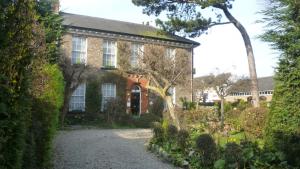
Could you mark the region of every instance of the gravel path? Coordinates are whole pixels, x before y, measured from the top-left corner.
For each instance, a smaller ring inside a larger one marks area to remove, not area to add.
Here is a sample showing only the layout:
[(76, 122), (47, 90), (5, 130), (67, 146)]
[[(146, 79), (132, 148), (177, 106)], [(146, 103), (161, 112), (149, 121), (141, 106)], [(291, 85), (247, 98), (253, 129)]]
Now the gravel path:
[(162, 162), (154, 155), (146, 151), (145, 145), (151, 136), (151, 131), (146, 129), (83, 129), (78, 130), (60, 131), (55, 141), (54, 164), (54, 169), (171, 169), (175, 167)]

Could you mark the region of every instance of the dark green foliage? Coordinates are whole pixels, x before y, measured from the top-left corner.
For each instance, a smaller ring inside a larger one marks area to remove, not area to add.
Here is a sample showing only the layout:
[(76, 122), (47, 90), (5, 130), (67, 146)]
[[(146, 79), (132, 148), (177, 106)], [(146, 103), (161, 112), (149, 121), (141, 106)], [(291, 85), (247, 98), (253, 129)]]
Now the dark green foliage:
[(26, 125), (30, 118), (29, 86), (28, 79), (30, 72), (30, 66), (32, 62), (40, 53), (43, 48), (41, 44), (42, 39), (40, 27), (36, 23), (36, 14), (34, 10), (34, 2), (30, 0), (21, 0), (15, 1), (9, 0), (0, 2), (0, 73), (0, 136), (0, 169), (21, 168), (25, 142)]
[(176, 32), (183, 32), (191, 37), (199, 36), (209, 28), (214, 22), (218, 22), (221, 18), (220, 14), (218, 14), (214, 21), (210, 18), (204, 18), (199, 10), (218, 4), (222, 4), (228, 8), (231, 8), (231, 0), (217, 0), (201, 1), (197, 1), (194, 3), (187, 3), (184, 1), (174, 1), (168, 2), (170, 1), (142, 0), (131, 0), (135, 5), (144, 7), (143, 13), (150, 15), (151, 14), (158, 16), (161, 12), (165, 11), (168, 15), (168, 21), (164, 22), (158, 19), (156, 23), (166, 30), (173, 33)]
[(207, 134), (202, 134), (196, 138), (196, 147), (199, 152), (200, 152), (201, 156), (201, 164), (206, 167), (212, 166), (217, 158), (217, 147), (215, 142), (211, 135)]
[(173, 141), (176, 139), (178, 132), (177, 127), (171, 124), (169, 124), (166, 129), (166, 138), (167, 136), (168, 140)]
[(242, 150), (240, 146), (238, 144), (234, 143), (227, 143), (225, 147), (224, 154), (226, 166), (229, 168), (240, 168), (243, 162), (242, 161)]
[[(39, 168), (50, 168), (51, 147), (53, 135), (56, 128), (58, 109), (60, 105), (62, 81), (57, 66), (45, 65), (47, 61), (44, 56), (49, 52), (47, 44), (45, 42), (47, 38), (44, 27), (40, 22), (42, 18), (36, 10), (39, 7), (34, 0), (19, 0), (15, 1), (9, 0), (0, 2), (0, 60), (0, 158), (0, 169)], [(35, 85), (37, 81), (39, 81), (39, 85)]]
[(86, 114), (91, 115), (89, 116), (94, 116), (98, 114), (101, 110), (101, 95), (100, 90), (101, 92), (100, 86), (101, 88), (99, 81), (94, 79), (89, 79), (87, 82), (86, 93), (86, 97), (85, 102), (86, 100)]
[(181, 103), (182, 101), (182, 106), (184, 110), (192, 110), (196, 108), (196, 102), (194, 102), (188, 101), (186, 97), (182, 98), (180, 98)]
[(267, 126), (267, 144), (276, 150), (284, 152), (288, 158), (288, 162), (299, 167), (298, 156), (291, 155), (296, 152), (286, 151), (286, 149), (292, 150), (294, 148), (295, 144), (291, 144), (293, 147), (289, 147), (287, 140), (293, 140), (293, 138), (299, 136), (300, 116), (300, 60), (300, 45), (299, 41), (300, 37), (300, 1), (284, 0), (270, 0), (270, 4), (267, 9), (263, 12), (266, 16), (266, 20), (268, 23), (269, 28), (262, 37), (265, 40), (271, 43), (275, 49), (281, 51), (281, 55), (279, 59), (279, 63), (276, 69), (275, 80), (275, 89), (272, 102), (271, 103), (271, 108)]
[(36, 9), (38, 13), (40, 16), (38, 19), (39, 23), (43, 25), (45, 36), (46, 49), (45, 56), (44, 56), (47, 60), (50, 63), (54, 64), (59, 62), (60, 52), (61, 38), (63, 34), (65, 31), (62, 25), (63, 20), (61, 16), (58, 15), (60, 14), (53, 13), (52, 9), (53, 5), (58, 1), (60, 0), (40, 0), (35, 2), (37, 3)]
[(251, 137), (258, 138), (262, 138), (264, 133), (264, 129), (266, 124), (266, 120), (268, 116), (268, 112), (269, 110), (265, 108), (248, 108), (243, 111), (241, 115), (241, 126), (244, 130), (246, 134), (247, 135)]
[(134, 126), (140, 128), (150, 128), (152, 123), (155, 122), (161, 121), (161, 117), (158, 116), (154, 114), (150, 113), (145, 113), (147, 114), (141, 114), (139, 118), (134, 118), (133, 121)]
[(178, 145), (183, 153), (186, 149), (188, 144), (189, 138), (189, 134), (187, 130), (181, 129), (183, 130), (179, 130), (177, 136), (177, 140), (176, 140)]
[[(45, 65), (39, 70), (34, 72), (32, 79), (32, 87), (31, 91), (32, 97), (32, 103), (34, 106), (32, 107), (31, 122), (27, 136), (28, 137), (26, 150), (34, 154), (24, 154), (25, 162), (23, 168), (51, 168), (52, 156), (52, 141), (54, 137), (55, 132), (58, 127), (59, 110), (63, 103), (63, 97), (64, 83), (62, 74), (57, 65)], [(28, 155), (32, 157), (31, 159), (25, 159), (29, 157), (27, 157)], [(27, 166), (28, 163), (34, 166)]]

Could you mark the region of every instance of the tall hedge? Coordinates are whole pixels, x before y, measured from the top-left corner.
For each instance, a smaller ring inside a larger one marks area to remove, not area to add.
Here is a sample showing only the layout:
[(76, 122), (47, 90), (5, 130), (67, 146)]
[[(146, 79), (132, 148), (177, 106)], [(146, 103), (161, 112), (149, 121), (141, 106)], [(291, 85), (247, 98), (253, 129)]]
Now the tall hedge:
[(0, 169), (21, 168), (25, 142), (26, 124), (30, 117), (30, 106), (28, 88), (29, 90), (29, 79), (31, 64), (33, 60), (39, 56), (44, 47), (40, 46), (42, 38), (40, 26), (36, 22), (37, 15), (34, 9), (35, 2), (32, 0), (8, 0), (4, 1), (0, 1), (0, 81)]
[(46, 64), (40, 69), (36, 70), (33, 74), (31, 88), (32, 101), (31, 120), (29, 125), (29, 129), (27, 133), (27, 143), (26, 152), (24, 155), (24, 160), (26, 162), (22, 168), (42, 168), (44, 169), (51, 168), (52, 156), (52, 143), (56, 130), (58, 127), (59, 110), (63, 103), (64, 91), (64, 85), (63, 76), (57, 65)]
[(288, 162), (294, 165), (300, 166), (300, 105), (300, 40), (300, 1), (294, 0), (269, 0), (270, 4), (268, 9), (264, 13), (266, 16), (266, 20), (269, 24), (269, 29), (263, 36), (264, 40), (272, 43), (273, 47), (281, 52), (281, 54), (275, 76), (275, 88), (266, 130), (267, 134), (267, 145), (271, 145), (271, 147), (278, 151), (283, 152)]
[[(50, 13), (49, 3), (47, 9), (41, 9), (42, 2), (51, 2), (53, 1), (43, 0), (38, 1), (32, 0), (6, 0), (0, 2), (0, 103), (0, 169), (7, 169), (34, 168), (50, 168), (50, 156), (52, 142), (61, 96), (60, 97), (62, 83), (57, 66), (46, 64), (49, 62), (54, 63), (55, 59), (49, 57), (57, 58), (54, 54), (54, 50), (58, 50), (56, 43), (61, 35), (59, 29), (58, 32), (53, 31), (54, 28), (59, 28), (60, 20), (46, 18)], [(42, 15), (41, 11), (46, 11), (48, 14)], [(58, 24), (50, 25), (54, 22)]]

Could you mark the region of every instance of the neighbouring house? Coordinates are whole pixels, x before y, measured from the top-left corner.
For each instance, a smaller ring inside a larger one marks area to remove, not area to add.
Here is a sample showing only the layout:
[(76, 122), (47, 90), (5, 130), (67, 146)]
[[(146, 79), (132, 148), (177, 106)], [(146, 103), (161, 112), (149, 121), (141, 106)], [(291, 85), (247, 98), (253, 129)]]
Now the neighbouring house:
[[(150, 90), (147, 89), (146, 85), (148, 81), (146, 75), (142, 75), (134, 72), (127, 73), (123, 73), (119, 70), (122, 63), (126, 58), (130, 66), (135, 66), (137, 62), (139, 51), (147, 51), (148, 44), (164, 46), (166, 55), (175, 55), (176, 51), (180, 49), (186, 50), (189, 54), (190, 66), (191, 72), (186, 85), (173, 87), (171, 92), (173, 97), (174, 104), (179, 104), (179, 98), (182, 97), (192, 100), (193, 76), (193, 49), (200, 43), (177, 36), (169, 34), (159, 35), (159, 29), (146, 25), (113, 20), (74, 14), (66, 13), (61, 13), (64, 20), (63, 23), (67, 31), (62, 39), (63, 43), (61, 48), (64, 56), (70, 59), (71, 64), (84, 64), (94, 69), (90, 76), (74, 91), (69, 104), (69, 111), (88, 111), (89, 105), (94, 106), (99, 100), (99, 110), (102, 111), (109, 100), (117, 97), (121, 99), (126, 112), (135, 115), (139, 115), (147, 112), (149, 107), (152, 103), (153, 95)], [(121, 52), (119, 47), (125, 44), (129, 54)], [(100, 97), (89, 98), (96, 95)], [(94, 103), (87, 103), (91, 101)]]
[[(248, 79), (243, 79), (245, 80), (240, 80), (234, 85), (237, 85), (234, 90), (233, 89), (229, 95), (225, 97), (225, 100), (229, 102), (234, 102), (240, 100), (249, 101), (253, 100), (252, 99), (250, 88), (250, 80)], [(203, 88), (197, 89), (197, 85), (202, 86), (197, 83), (201, 83), (202, 80), (208, 76), (204, 76), (202, 77), (198, 77), (194, 79), (194, 87), (195, 85), (194, 92), (195, 99), (199, 102), (211, 103), (212, 102), (219, 102), (220, 100), (216, 92), (213, 88)], [(259, 94), (260, 100), (263, 100), (268, 102), (272, 100), (273, 91), (274, 89), (274, 85), (273, 76), (268, 76), (270, 77), (264, 77), (258, 78), (258, 82)], [(237, 86), (240, 85), (242, 86)]]
[[(272, 100), (272, 97), (274, 89), (274, 83), (273, 76), (269, 76), (267, 77), (261, 77), (257, 79), (258, 81), (259, 96), (260, 100), (269, 102), (270, 101)], [(249, 85), (245, 85), (244, 87), (239, 88), (239, 90), (232, 91), (231, 94), (226, 97), (226, 101), (233, 102), (238, 100), (251, 101), (252, 99), (252, 97)], [(243, 81), (249, 81), (246, 83), (250, 84), (250, 80), (245, 80)]]

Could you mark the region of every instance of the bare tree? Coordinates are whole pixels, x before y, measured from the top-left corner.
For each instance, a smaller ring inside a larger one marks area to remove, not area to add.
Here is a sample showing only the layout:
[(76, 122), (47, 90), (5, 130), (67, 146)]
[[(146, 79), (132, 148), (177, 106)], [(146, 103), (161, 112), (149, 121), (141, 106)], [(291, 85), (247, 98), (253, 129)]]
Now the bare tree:
[(223, 129), (224, 125), (224, 107), (225, 97), (229, 95), (231, 90), (230, 90), (234, 83), (232, 79), (232, 77), (231, 73), (220, 73), (222, 74), (214, 75), (210, 75), (209, 78), (208, 82), (208, 86), (212, 87), (216, 92), (218, 96), (221, 100), (221, 129)]
[[(229, 24), (233, 24), (240, 33), (243, 39), (246, 51), (248, 61), (249, 71), (251, 82), (251, 91), (253, 99), (252, 101), (254, 107), (259, 107), (259, 98), (257, 77), (254, 54), (250, 38), (244, 26), (233, 16), (229, 10), (232, 8), (234, 0), (154, 0), (131, 0), (135, 5), (144, 7), (143, 12), (149, 15), (153, 14), (157, 16), (163, 12), (166, 12), (167, 17), (167, 21), (162, 21), (158, 19), (157, 24), (161, 26), (165, 30), (169, 32), (176, 33), (182, 33), (191, 37), (199, 36), (213, 26)], [(216, 18), (209, 17), (207, 18), (202, 15), (204, 13), (203, 9), (209, 8), (210, 6), (216, 15)], [(223, 14), (213, 9), (218, 9), (223, 12), (228, 21), (221, 23)]]
[(88, 75), (88, 69), (90, 68), (83, 63), (81, 64), (72, 64), (70, 59), (68, 57), (62, 56), (60, 59), (59, 65), (63, 73), (64, 78), (65, 82), (64, 98), (64, 102), (63, 106), (61, 110), (61, 113), (60, 122), (63, 127), (63, 125), (65, 117), (69, 110), (69, 104), (71, 97), (73, 93), (81, 83), (83, 83), (85, 79), (86, 79)]
[(206, 90), (210, 87), (208, 83), (209, 79), (210, 81), (211, 76), (209, 75), (210, 76), (206, 76), (195, 78), (193, 82), (193, 87), (194, 93), (196, 93), (197, 101), (197, 103), (198, 101), (197, 106), (198, 108), (198, 102), (199, 104), (201, 102), (205, 103), (206, 100), (205, 95), (205, 90)]
[[(148, 80), (147, 89), (151, 90), (160, 96), (165, 102), (167, 106), (170, 116), (177, 127), (180, 128), (180, 124), (175, 111), (175, 105), (173, 104), (172, 97), (169, 91), (169, 89), (178, 85), (182, 85), (186, 84), (189, 80), (191, 71), (190, 68), (190, 55), (187, 50), (177, 48), (173, 54), (168, 54), (166, 47), (157, 45), (146, 45), (144, 49), (139, 52), (138, 65), (133, 67), (127, 67), (120, 70), (133, 71), (136, 73), (143, 74), (147, 76)], [(126, 52), (126, 46), (119, 45), (120, 52)]]

